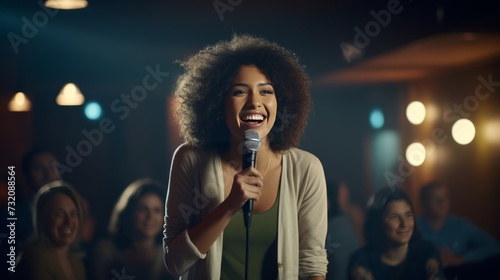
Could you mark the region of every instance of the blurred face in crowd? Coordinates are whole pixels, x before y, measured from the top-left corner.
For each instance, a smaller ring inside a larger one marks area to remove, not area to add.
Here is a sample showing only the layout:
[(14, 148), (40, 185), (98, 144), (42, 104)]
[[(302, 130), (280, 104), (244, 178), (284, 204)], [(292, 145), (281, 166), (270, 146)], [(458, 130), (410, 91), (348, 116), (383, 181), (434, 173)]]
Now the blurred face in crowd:
[(57, 193), (51, 198), (47, 202), (44, 213), (45, 228), (45, 232), (54, 246), (59, 247), (69, 246), (76, 240), (79, 224), (79, 217), (80, 213), (78, 213), (75, 203), (69, 196), (61, 193)]
[(134, 212), (133, 222), (135, 230), (139, 237), (144, 238), (155, 238), (162, 229), (163, 225), (164, 211), (164, 207), (163, 202), (158, 195), (150, 193), (152, 194), (146, 194), (140, 197)]
[(386, 237), (390, 244), (398, 246), (403, 245), (408, 243), (413, 233), (414, 227), (414, 214), (409, 204), (404, 200), (395, 200), (388, 205), (384, 214), (383, 219), (383, 226)]
[(424, 204), (425, 209), (424, 210), (426, 215), (432, 217), (432, 218), (443, 219), (448, 215), (449, 211), (449, 200), (447, 188), (443, 186), (438, 187), (429, 192), (429, 196)]
[(349, 190), (346, 184), (344, 183), (340, 183), (339, 186), (338, 197), (339, 205), (342, 210), (346, 210), (350, 203), (350, 199)]
[(274, 89), (271, 83), (267, 78), (257, 67), (251, 65), (249, 66), (242, 66), (237, 74), (234, 78), (230, 86), (226, 101), (225, 117), (230, 132), (235, 141), (241, 142), (244, 136), (245, 130), (252, 129), (258, 132), (264, 142), (266, 137), (272, 129), (276, 119), (277, 111), (277, 101)]
[(60, 179), (60, 175), (55, 165), (57, 161), (53, 155), (49, 153), (40, 153), (34, 157), (31, 163), (29, 176), (32, 190), (34, 192), (38, 191), (39, 188), (46, 184)]

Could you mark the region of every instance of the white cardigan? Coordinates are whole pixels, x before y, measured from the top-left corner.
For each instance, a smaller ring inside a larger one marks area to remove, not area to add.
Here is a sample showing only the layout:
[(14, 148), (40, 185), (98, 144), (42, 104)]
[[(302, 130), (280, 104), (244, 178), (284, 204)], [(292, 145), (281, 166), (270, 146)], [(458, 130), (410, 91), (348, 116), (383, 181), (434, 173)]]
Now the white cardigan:
[[(164, 239), (164, 260), (168, 270), (174, 275), (182, 276), (181, 279), (196, 280), (205, 279), (216, 280), (220, 279), (221, 259), (223, 239), (222, 233), (215, 242), (207, 254), (201, 254), (190, 240), (186, 230), (195, 226), (224, 200), (224, 187), (221, 160), (219, 154), (213, 151), (203, 151), (183, 144), (175, 151), (170, 172), (170, 179), (166, 203)], [(313, 154), (295, 148), (283, 152), (280, 186), (278, 224), (278, 279), (287, 280), (305, 278), (316, 275), (326, 275), (327, 259), (325, 244), (327, 229), (327, 203), (325, 175), (321, 163)]]

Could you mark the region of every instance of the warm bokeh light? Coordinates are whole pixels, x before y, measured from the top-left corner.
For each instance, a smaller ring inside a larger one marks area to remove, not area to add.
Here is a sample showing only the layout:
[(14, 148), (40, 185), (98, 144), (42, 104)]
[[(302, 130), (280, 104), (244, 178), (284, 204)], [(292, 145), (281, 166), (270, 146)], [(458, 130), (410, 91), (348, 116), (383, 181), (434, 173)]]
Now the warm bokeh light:
[(86, 0), (48, 0), (45, 2), (45, 6), (49, 8), (56, 9), (62, 9), (66, 10), (77, 9), (81, 9), (87, 7), (88, 3)]
[(383, 112), (379, 109), (375, 109), (371, 111), (370, 116), (370, 126), (371, 124), (372, 128), (377, 129), (381, 128), (384, 124), (385, 119), (384, 118)]
[(475, 135), (475, 127), (473, 123), (469, 120), (467, 119), (458, 119), (454, 124), (452, 128), (452, 135), (454, 140), (459, 144), (464, 145), (468, 144), (474, 139)]
[(84, 96), (76, 85), (72, 83), (67, 83), (62, 89), (58, 95), (56, 99), (56, 103), (61, 106), (78, 106), (83, 104), (85, 100)]
[(9, 102), (8, 107), (9, 111), (15, 112), (19, 112), (30, 111), (31, 107), (31, 103), (29, 99), (27, 98), (23, 92), (17, 92)]
[(91, 120), (97, 120), (101, 118), (102, 114), (102, 108), (100, 104), (96, 102), (89, 102), (89, 103), (85, 105), (85, 107), (84, 112), (86, 117)]
[(498, 120), (492, 120), (487, 122), (484, 127), (485, 138), (490, 142), (496, 144), (500, 144), (500, 119), (496, 119)]
[(422, 144), (418, 142), (414, 142), (407, 147), (406, 152), (406, 158), (409, 163), (413, 166), (420, 166), (424, 161), (426, 157), (426, 152), (425, 148)]
[(414, 124), (415, 125), (421, 124), (425, 118), (426, 114), (426, 109), (424, 105), (419, 101), (412, 101), (407, 107), (406, 111), (406, 115), (410, 123)]

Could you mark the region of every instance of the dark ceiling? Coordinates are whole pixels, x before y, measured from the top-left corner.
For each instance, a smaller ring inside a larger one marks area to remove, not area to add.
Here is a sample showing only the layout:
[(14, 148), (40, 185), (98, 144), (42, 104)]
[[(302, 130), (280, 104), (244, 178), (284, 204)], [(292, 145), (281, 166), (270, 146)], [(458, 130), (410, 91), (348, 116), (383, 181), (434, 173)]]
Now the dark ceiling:
[[(296, 52), (301, 58), (312, 78), (353, 65), (365, 59), (388, 51), (411, 41), (438, 33), (452, 31), (499, 32), (500, 28), (497, 4), (493, 1), (419, 1), (415, 0), (353, 1), (274, 1), (240, 0), (164, 1), (157, 0), (137, 1), (124, 0), (90, 1), (88, 7), (81, 10), (59, 11), (55, 14), (48, 14), (40, 5), (41, 1), (3, 1), (0, 5), (0, 52), (0, 94), (10, 94), (19, 90), (36, 90), (37, 86), (49, 83), (60, 86), (67, 81), (98, 85), (103, 89), (113, 90), (118, 84), (123, 85), (143, 74), (145, 66), (159, 64), (170, 73), (177, 74), (180, 70), (175, 61), (184, 59), (202, 47), (222, 39), (228, 39), (233, 32), (254, 34), (275, 41)], [(364, 29), (367, 23), (374, 20), (371, 11), (377, 12), (388, 9), (388, 5), (396, 5), (402, 12), (391, 15), (391, 21), (370, 39), (370, 44), (363, 48), (363, 56), (348, 63), (339, 46), (342, 42), (352, 43), (356, 34), (354, 27)], [(11, 41), (13, 34), (24, 37), (25, 41), (18, 44), (17, 54)], [(27, 21), (33, 24), (35, 19), (38, 23), (35, 31), (27, 29)], [(215, 7), (225, 7), (229, 9), (218, 13)], [(31, 38), (23, 35), (23, 29)]]

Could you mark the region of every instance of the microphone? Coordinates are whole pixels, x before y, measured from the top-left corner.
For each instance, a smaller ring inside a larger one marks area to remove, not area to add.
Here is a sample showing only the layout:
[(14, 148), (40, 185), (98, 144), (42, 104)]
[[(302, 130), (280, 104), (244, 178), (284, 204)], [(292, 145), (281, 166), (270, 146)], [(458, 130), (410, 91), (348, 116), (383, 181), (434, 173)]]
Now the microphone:
[[(254, 130), (248, 129), (250, 130), (245, 131), (245, 137), (242, 148), (242, 170), (243, 170), (249, 167), (255, 167), (256, 165), (257, 151), (260, 147), (261, 143), (261, 139), (259, 134)], [(245, 203), (243, 207), (244, 221), (245, 227), (249, 228), (251, 226), (251, 222), (253, 207), (253, 199), (248, 199)]]

